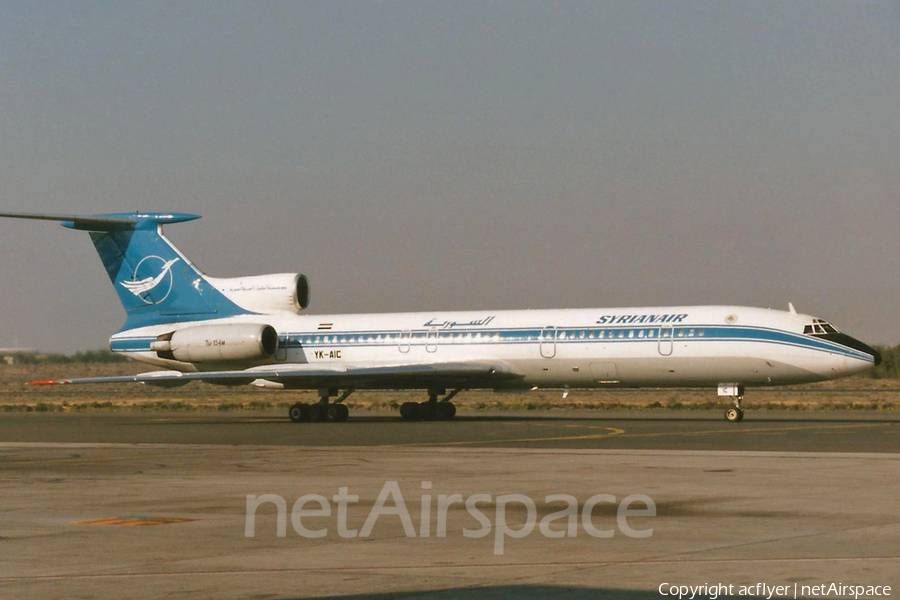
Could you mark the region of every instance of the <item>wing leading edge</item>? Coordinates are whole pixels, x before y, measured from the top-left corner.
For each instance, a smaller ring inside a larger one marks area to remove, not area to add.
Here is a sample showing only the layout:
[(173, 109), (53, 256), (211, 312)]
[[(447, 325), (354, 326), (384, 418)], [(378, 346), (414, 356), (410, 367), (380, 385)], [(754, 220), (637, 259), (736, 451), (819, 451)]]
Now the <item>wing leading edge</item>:
[(445, 387), (490, 387), (503, 383), (508, 385), (524, 377), (501, 362), (478, 362), (458, 363), (431, 363), (370, 367), (348, 367), (344, 366), (324, 367), (317, 365), (266, 366), (244, 370), (183, 373), (175, 371), (159, 371), (127, 376), (30, 381), (30, 385), (94, 384), (139, 382), (151, 385), (166, 386), (180, 385), (195, 381), (226, 385), (248, 384), (259, 379), (282, 384), (288, 389), (317, 389), (326, 387), (367, 389), (387, 389)]

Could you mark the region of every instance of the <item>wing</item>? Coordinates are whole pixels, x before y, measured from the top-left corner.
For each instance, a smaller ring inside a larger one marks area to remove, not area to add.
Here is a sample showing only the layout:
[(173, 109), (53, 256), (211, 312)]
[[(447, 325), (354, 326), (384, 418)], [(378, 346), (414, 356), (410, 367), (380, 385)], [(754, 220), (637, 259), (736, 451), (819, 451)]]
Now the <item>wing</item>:
[(159, 371), (127, 376), (50, 380), (30, 382), (30, 385), (92, 384), (99, 383), (124, 383), (137, 382), (164, 387), (173, 387), (195, 381), (227, 385), (249, 384), (256, 380), (262, 380), (279, 383), (290, 389), (348, 388), (365, 389), (413, 389), (436, 388), (488, 388), (503, 384), (507, 385), (523, 379), (523, 375), (515, 372), (505, 364), (497, 362), (472, 361), (471, 362), (409, 364), (390, 366), (351, 366), (339, 365), (329, 366), (304, 364), (270, 365), (245, 370), (184, 373), (173, 371)]

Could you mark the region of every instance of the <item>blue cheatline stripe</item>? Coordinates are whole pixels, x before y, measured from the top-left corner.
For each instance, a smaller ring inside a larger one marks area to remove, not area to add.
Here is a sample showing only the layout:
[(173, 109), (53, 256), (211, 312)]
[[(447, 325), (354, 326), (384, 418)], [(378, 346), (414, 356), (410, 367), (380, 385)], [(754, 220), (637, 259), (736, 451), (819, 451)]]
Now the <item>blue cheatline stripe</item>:
[[(767, 328), (739, 327), (712, 327), (713, 338), (722, 341), (730, 341), (735, 339), (739, 341), (749, 341), (753, 340), (802, 347), (841, 354), (846, 356), (874, 362), (874, 358), (869, 354), (826, 340), (805, 335)], [(738, 331), (741, 335), (734, 335), (730, 331)]]
[(150, 337), (142, 337), (114, 338), (110, 340), (110, 347), (113, 352), (126, 352), (149, 351), (151, 343), (157, 340), (156, 336)]
[[(285, 349), (334, 347), (338, 345), (353, 348), (383, 348), (400, 344), (412, 346), (475, 346), (546, 343), (569, 344), (589, 344), (658, 343), (660, 326), (641, 327), (567, 328), (562, 327), (553, 329), (555, 338), (542, 338), (542, 329), (535, 328), (449, 331), (439, 330), (437, 336), (426, 336), (425, 330), (412, 330), (411, 335), (401, 338), (401, 330), (371, 330), (351, 332), (286, 333), (279, 336), (279, 345)], [(756, 342), (774, 344), (839, 354), (851, 358), (873, 362), (874, 358), (868, 354), (827, 340), (765, 327), (692, 325), (673, 327), (671, 341), (675, 343), (686, 342)], [(116, 352), (147, 352), (156, 337), (119, 337), (111, 340), (111, 349)], [(384, 337), (380, 340), (361, 339), (370, 337)], [(645, 337), (639, 337), (639, 332), (645, 332)], [(666, 337), (663, 341), (668, 342), (670, 338)]]

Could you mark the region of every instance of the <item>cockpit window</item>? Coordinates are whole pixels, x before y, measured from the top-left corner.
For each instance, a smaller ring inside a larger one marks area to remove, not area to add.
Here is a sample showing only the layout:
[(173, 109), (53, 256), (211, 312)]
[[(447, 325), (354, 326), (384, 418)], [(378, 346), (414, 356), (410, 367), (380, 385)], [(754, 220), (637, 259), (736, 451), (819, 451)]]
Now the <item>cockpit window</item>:
[(812, 324), (806, 325), (804, 328), (804, 334), (809, 335), (820, 335), (841, 333), (838, 329), (826, 321), (819, 319), (814, 319)]

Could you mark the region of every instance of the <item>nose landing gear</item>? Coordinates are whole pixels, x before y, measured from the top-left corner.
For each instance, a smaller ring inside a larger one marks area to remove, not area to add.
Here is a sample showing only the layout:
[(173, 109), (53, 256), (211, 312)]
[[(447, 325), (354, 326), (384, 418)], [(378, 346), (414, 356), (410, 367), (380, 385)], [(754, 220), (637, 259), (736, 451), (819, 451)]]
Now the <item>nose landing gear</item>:
[(741, 405), (744, 395), (744, 386), (739, 384), (720, 384), (718, 387), (718, 395), (732, 398), (734, 406), (726, 409), (724, 413), (725, 418), (730, 422), (739, 422), (743, 420), (744, 416), (744, 411)]
[(727, 421), (734, 422), (739, 422), (743, 420), (744, 415), (744, 411), (739, 407), (735, 406), (736, 407), (731, 407), (725, 410), (725, 417)]

